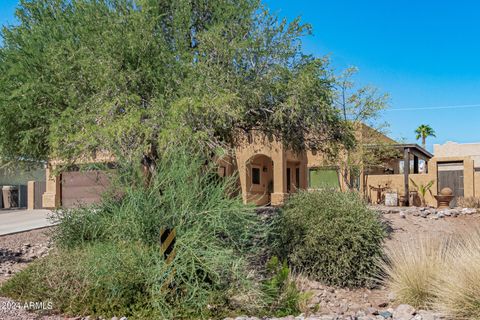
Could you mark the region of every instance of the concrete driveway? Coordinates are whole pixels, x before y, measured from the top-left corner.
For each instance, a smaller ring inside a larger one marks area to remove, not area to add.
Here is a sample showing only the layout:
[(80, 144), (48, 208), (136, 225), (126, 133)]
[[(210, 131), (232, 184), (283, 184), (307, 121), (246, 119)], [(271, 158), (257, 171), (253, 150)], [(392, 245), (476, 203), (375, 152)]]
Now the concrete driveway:
[(8, 210), (2, 209), (0, 212), (0, 236), (3, 235), (26, 231), (44, 227), (51, 226), (52, 222), (46, 218), (51, 214), (51, 210), (30, 210), (22, 209), (14, 210), (16, 209)]

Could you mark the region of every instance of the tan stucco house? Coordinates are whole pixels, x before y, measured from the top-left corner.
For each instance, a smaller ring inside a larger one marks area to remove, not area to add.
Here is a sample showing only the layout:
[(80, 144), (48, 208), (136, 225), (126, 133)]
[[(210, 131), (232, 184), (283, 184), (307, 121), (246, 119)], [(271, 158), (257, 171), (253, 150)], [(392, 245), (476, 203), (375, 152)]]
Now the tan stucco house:
[[(219, 175), (224, 176), (238, 175), (240, 185), (244, 202), (259, 205), (281, 205), (288, 195), (302, 189), (329, 187), (346, 189), (344, 178), (350, 179), (349, 174), (341, 173), (341, 167), (334, 161), (328, 159), (320, 152), (305, 151), (295, 152), (284, 147), (281, 142), (254, 132), (239, 139), (233, 154), (217, 159)], [(46, 192), (42, 195), (44, 207), (68, 207), (73, 206), (77, 203), (93, 203), (99, 200), (102, 192), (108, 185), (105, 175), (98, 171), (82, 172), (75, 170), (67, 171), (58, 176), (52, 175), (56, 162), (51, 162), (47, 170), (47, 177)], [(361, 130), (357, 130), (357, 140), (362, 141), (376, 135), (385, 141), (395, 142), (387, 137), (366, 126), (362, 125)], [(97, 154), (95, 159), (83, 159), (80, 163), (97, 162), (110, 162), (115, 161), (107, 154)], [(363, 188), (362, 177), (354, 177), (358, 180), (357, 189)]]
[[(364, 168), (355, 176), (345, 171), (338, 159), (345, 160), (341, 154), (336, 161), (329, 160), (323, 153), (310, 151), (294, 152), (285, 148), (280, 142), (260, 134), (253, 133), (239, 140), (233, 154), (217, 159), (219, 176), (229, 176), (237, 174), (244, 202), (259, 205), (281, 205), (288, 195), (300, 189), (313, 189), (327, 187), (344, 190), (348, 188), (345, 179), (358, 181), (353, 184), (372, 203), (382, 202), (385, 192), (393, 192), (411, 205), (418, 205), (418, 197), (415, 186), (425, 185), (433, 180), (433, 184), (425, 199), (428, 205), (436, 206), (435, 196), (444, 187), (448, 186), (453, 190), (455, 196), (480, 197), (480, 172), (474, 162), (480, 162), (480, 144), (461, 145), (449, 142), (444, 145), (436, 145), (434, 149), (435, 155), (415, 144), (398, 144), (391, 139), (363, 124), (357, 132), (357, 139), (361, 145), (368, 147), (378, 142), (385, 143), (390, 147), (398, 151), (398, 155), (385, 160), (382, 165)], [(104, 173), (98, 171), (84, 172), (73, 170), (55, 176), (50, 174), (52, 166), (56, 163), (51, 163), (47, 173), (46, 191), (43, 195), (43, 207), (70, 207), (80, 202), (93, 203), (100, 199), (100, 195), (109, 185)], [(95, 162), (110, 162), (115, 161), (107, 154), (97, 154)], [(86, 159), (82, 162), (94, 161)]]
[[(253, 203), (259, 206), (266, 205), (281, 205), (289, 194), (293, 193), (300, 189), (335, 188), (342, 190), (348, 189), (346, 180), (356, 179), (355, 188), (360, 191), (364, 189), (364, 173), (360, 172), (358, 176), (354, 177), (341, 166), (341, 160), (345, 155), (341, 154), (335, 159), (330, 159), (321, 152), (308, 150), (300, 152), (295, 152), (284, 147), (281, 142), (266, 137), (260, 134), (252, 134), (240, 141), (235, 149), (234, 155), (222, 158), (219, 162), (219, 175), (231, 175), (238, 172), (244, 203)], [(396, 142), (370, 127), (361, 124), (356, 132), (357, 140), (361, 143), (382, 142), (392, 144)]]

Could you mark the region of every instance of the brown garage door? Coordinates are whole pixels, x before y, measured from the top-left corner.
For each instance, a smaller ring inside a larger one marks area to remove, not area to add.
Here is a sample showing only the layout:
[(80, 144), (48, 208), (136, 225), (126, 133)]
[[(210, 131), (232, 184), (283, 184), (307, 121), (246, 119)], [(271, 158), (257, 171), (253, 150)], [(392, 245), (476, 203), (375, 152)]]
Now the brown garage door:
[(106, 174), (100, 171), (88, 171), (84, 172), (76, 171), (62, 173), (61, 195), (62, 207), (69, 208), (76, 207), (80, 205), (86, 205), (100, 202), (102, 193), (108, 188), (109, 184), (108, 178)]

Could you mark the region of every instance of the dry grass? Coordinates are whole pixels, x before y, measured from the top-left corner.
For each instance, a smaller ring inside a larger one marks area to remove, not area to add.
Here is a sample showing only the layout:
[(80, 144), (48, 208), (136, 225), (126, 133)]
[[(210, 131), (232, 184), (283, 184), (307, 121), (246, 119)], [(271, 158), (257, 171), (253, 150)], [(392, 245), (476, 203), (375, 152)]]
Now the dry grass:
[(457, 204), (459, 207), (470, 208), (480, 208), (480, 198), (474, 197), (459, 197), (457, 200)]
[(449, 319), (480, 319), (480, 231), (465, 235), (461, 240), (459, 245), (449, 251), (448, 261), (441, 273), (439, 282), (435, 291), (437, 298), (434, 305), (435, 309), (439, 310)]
[(446, 258), (446, 251), (449, 241), (448, 239), (421, 238), (407, 242), (403, 242), (396, 247), (387, 251), (387, 257), (386, 261), (382, 263), (386, 278), (386, 284), (395, 295), (399, 302), (406, 303), (416, 307), (427, 307), (433, 303), (435, 299), (435, 286), (444, 267)]
[(467, 319), (480, 319), (480, 229), (460, 237), (454, 238), (433, 239), (431, 238), (419, 239), (401, 244), (387, 252), (387, 261), (383, 263), (383, 269), (385, 273), (387, 286), (396, 294), (398, 302), (410, 304), (416, 307), (431, 308), (442, 313), (448, 319), (462, 320)]

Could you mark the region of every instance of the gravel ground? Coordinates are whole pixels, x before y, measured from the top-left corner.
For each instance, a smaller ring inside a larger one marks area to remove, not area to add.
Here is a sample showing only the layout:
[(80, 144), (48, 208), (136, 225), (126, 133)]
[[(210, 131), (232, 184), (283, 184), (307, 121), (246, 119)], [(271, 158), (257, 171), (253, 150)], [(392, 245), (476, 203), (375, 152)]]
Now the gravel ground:
[(46, 229), (41, 229), (4, 236), (0, 236), (0, 285), (15, 273), (27, 266), (28, 263), (48, 253), (50, 246), (50, 238), (51, 228), (44, 228)]
[[(41, 229), (4, 236), (0, 236), (0, 284), (4, 282), (15, 273), (24, 268), (32, 261), (48, 253), (50, 247), (49, 234), (52, 230), (49, 228)], [(10, 299), (4, 297), (0, 297), (0, 320), (17, 320), (43, 319), (48, 320), (67, 319), (59, 316), (47, 316), (31, 312), (31, 310), (48, 310), (50, 307), (47, 302), (41, 302), (34, 305), (22, 305), (15, 302)]]
[(448, 216), (438, 219), (429, 216), (425, 218), (415, 215), (415, 211), (410, 208), (395, 208), (398, 212), (382, 214), (383, 218), (391, 228), (391, 232), (385, 244), (388, 248), (403, 242), (421, 237), (428, 237), (435, 238), (441, 236), (461, 235), (467, 233), (474, 232), (480, 229), (480, 214), (459, 215), (458, 217)]

